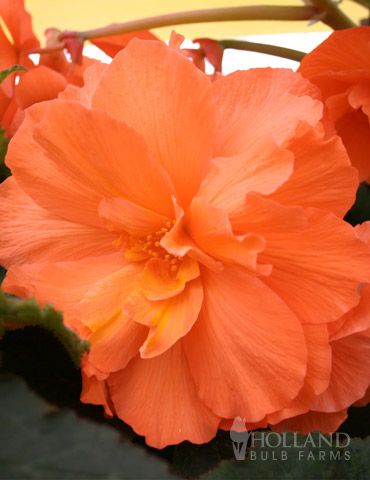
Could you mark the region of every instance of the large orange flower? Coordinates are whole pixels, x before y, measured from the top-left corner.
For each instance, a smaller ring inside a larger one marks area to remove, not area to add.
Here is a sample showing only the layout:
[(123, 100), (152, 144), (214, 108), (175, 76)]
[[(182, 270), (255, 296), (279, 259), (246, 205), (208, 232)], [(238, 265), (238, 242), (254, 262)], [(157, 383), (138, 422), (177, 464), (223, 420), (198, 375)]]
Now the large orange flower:
[[(328, 386), (333, 366), (327, 327), (359, 304), (359, 286), (370, 279), (369, 249), (356, 235), (352, 227), (340, 219), (353, 203), (359, 180), (338, 137), (329, 137), (322, 121), (323, 109), (317, 89), (299, 75), (287, 70), (257, 69), (226, 76), (213, 83), (177, 50), (155, 41), (134, 40), (107, 65), (97, 64), (86, 70), (84, 88), (68, 87), (56, 100), (32, 106), (9, 146), (7, 163), (14, 175), (1, 186), (1, 262), (8, 270), (4, 290), (22, 296), (35, 295), (40, 302), (50, 301), (64, 312), (65, 322), (91, 341), (91, 353), (84, 359), (82, 401), (104, 405), (107, 414), (115, 413), (157, 448), (187, 440), (196, 443), (208, 442), (218, 430), (239, 415), (252, 425), (297, 403), (290, 417), (306, 411)], [(370, 367), (363, 368), (359, 399), (369, 384)], [(338, 396), (347, 395), (338, 388)]]
[(335, 123), (336, 128), (346, 147), (353, 165), (359, 170), (360, 181), (370, 181), (370, 161), (369, 157), (370, 145), (370, 27), (357, 27), (332, 33), (330, 37), (310, 53), (303, 59), (299, 68), (299, 72), (320, 88), (331, 118)]

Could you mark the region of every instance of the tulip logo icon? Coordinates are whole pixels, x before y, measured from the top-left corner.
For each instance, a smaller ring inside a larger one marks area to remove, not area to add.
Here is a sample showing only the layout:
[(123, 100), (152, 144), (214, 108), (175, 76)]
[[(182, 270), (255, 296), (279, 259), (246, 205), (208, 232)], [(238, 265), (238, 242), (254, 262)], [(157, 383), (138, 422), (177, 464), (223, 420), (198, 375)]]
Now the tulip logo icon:
[(248, 432), (245, 426), (245, 420), (240, 417), (236, 417), (233, 422), (230, 432), (230, 437), (233, 442), (233, 447), (234, 453), (236, 460), (245, 460), (248, 442), (250, 436), (250, 432)]

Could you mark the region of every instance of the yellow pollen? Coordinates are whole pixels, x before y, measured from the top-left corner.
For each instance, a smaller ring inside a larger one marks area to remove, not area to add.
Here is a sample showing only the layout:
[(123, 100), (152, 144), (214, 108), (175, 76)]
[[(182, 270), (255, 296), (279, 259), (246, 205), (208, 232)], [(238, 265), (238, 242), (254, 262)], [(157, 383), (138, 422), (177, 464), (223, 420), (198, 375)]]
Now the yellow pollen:
[(149, 259), (150, 257), (168, 261), (170, 264), (170, 272), (175, 272), (179, 269), (178, 262), (182, 261), (182, 257), (177, 257), (167, 252), (161, 245), (161, 240), (171, 229), (176, 222), (176, 220), (171, 221), (167, 221), (164, 226), (157, 231), (144, 236), (136, 236), (130, 235), (128, 238), (126, 234), (123, 234), (116, 240), (113, 243), (116, 247), (125, 252), (125, 257), (130, 261), (140, 261)]

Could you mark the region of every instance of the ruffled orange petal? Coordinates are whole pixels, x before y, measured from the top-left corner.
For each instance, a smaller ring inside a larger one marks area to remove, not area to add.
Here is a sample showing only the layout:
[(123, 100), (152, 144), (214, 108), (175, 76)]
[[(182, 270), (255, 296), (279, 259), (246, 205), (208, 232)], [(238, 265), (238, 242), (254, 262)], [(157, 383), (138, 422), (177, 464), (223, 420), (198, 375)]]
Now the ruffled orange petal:
[[(43, 120), (35, 127), (34, 138), (46, 151), (49, 156), (69, 178), (104, 197), (123, 197), (144, 207), (152, 209), (160, 214), (171, 215), (173, 208), (171, 199), (172, 187), (167, 175), (159, 163), (149, 156), (142, 138), (123, 122), (114, 119), (104, 111), (96, 109), (90, 111), (77, 102), (55, 101), (49, 104)], [(85, 134), (85, 128), (89, 128), (89, 136)]]
[(370, 285), (365, 285), (361, 291), (360, 301), (359, 304), (342, 317), (341, 319), (334, 323), (338, 323), (337, 328), (332, 329), (330, 339), (332, 340), (336, 340), (358, 332), (363, 331), (370, 327)]
[(96, 193), (69, 179), (47, 155), (43, 148), (34, 140), (33, 135), (35, 125), (42, 120), (47, 107), (47, 103), (40, 103), (29, 108), (26, 113), (26, 117), (15, 136), (9, 144), (6, 162), (20, 186), (37, 204), (51, 212), (68, 220), (90, 225), (103, 226), (104, 224), (98, 214), (98, 205), (101, 199)]
[(347, 418), (347, 410), (342, 410), (342, 411), (330, 413), (322, 412), (317, 412), (311, 411), (295, 417), (287, 419), (275, 425), (271, 425), (271, 430), (281, 432), (287, 431), (298, 432), (302, 434), (306, 435), (314, 431), (319, 431), (323, 433), (328, 433), (330, 434), (336, 431), (339, 427)]
[(148, 334), (148, 329), (142, 325), (140, 325), (122, 313), (120, 309), (116, 309), (105, 313), (105, 323), (99, 326), (99, 328), (88, 336), (91, 346), (91, 351), (89, 355), (89, 359), (92, 365), (104, 371), (110, 372), (114, 372), (124, 368), (131, 359), (138, 354), (140, 348), (143, 344)]
[(106, 220), (108, 228), (111, 227), (114, 229), (121, 229), (134, 236), (142, 237), (158, 230), (170, 220), (170, 218), (154, 212), (122, 198), (104, 198), (99, 205), (99, 215)]
[(366, 406), (369, 402), (370, 404), (370, 385), (366, 392), (364, 396), (359, 400), (352, 405), (358, 407)]
[(333, 32), (328, 39), (313, 50), (310, 54), (305, 56), (301, 63), (298, 71), (308, 78), (313, 78), (318, 75), (322, 75), (323, 71), (336, 72), (344, 71), (348, 70), (348, 75), (355, 75), (370, 69), (370, 48), (369, 44), (370, 38), (370, 32), (368, 27), (358, 27), (349, 29)]
[(81, 366), (82, 390), (80, 398), (81, 402), (96, 405), (103, 405), (105, 414), (111, 418), (114, 414), (114, 408), (110, 397), (106, 379), (108, 375), (101, 372), (92, 367), (86, 355), (82, 359)]
[(101, 74), (106, 70), (107, 64), (96, 62), (88, 68), (83, 72), (83, 86), (79, 88), (75, 86), (70, 85), (62, 92), (60, 94), (58, 98), (62, 100), (75, 100), (80, 102), (87, 107), (91, 107), (91, 100), (99, 82)]
[[(123, 257), (122, 253), (112, 253), (114, 254), (95, 257), (89, 257), (78, 261), (62, 262), (50, 264), (40, 268), (35, 282), (35, 290), (34, 294), (41, 304), (47, 301), (52, 302), (55, 308), (66, 311), (71, 311), (93, 286), (97, 282), (101, 280), (127, 265), (127, 261)], [(55, 279), (59, 279), (56, 286)]]
[(138, 321), (145, 324), (151, 328), (147, 338), (140, 350), (141, 358), (151, 358), (160, 355), (174, 345), (178, 340), (186, 335), (197, 320), (203, 301), (203, 291), (202, 284), (200, 279), (196, 279), (186, 284), (184, 291), (173, 297), (162, 301), (152, 302), (146, 306), (144, 312), (138, 312), (139, 317), (134, 318)]
[(355, 85), (350, 91), (348, 98), (348, 101), (352, 108), (357, 109), (361, 109), (370, 121), (370, 81), (368, 80)]
[(96, 64), (101, 64), (98, 60), (84, 56), (82, 56), (82, 64), (74, 63), (67, 63), (69, 68), (66, 74), (64, 74), (66, 79), (68, 83), (76, 86), (80, 88), (84, 86), (84, 72)]
[(248, 269), (255, 270), (257, 263), (257, 254), (265, 248), (265, 242), (262, 236), (254, 234), (247, 234), (242, 237), (238, 237), (233, 234), (230, 222), (226, 212), (208, 203), (206, 199), (194, 197), (190, 207), (190, 221), (185, 227), (194, 242), (204, 251), (210, 255), (224, 262), (229, 262), (238, 264)]
[(308, 224), (304, 211), (301, 207), (291, 207), (279, 204), (256, 193), (250, 192), (246, 197), (246, 201), (243, 207), (229, 216), (233, 231), (242, 234), (249, 232), (281, 234), (288, 234), (295, 231), (303, 230)]
[(51, 100), (57, 97), (59, 93), (63, 91), (67, 85), (67, 83), (64, 77), (55, 71), (43, 66), (39, 66), (26, 72), (22, 76), (19, 83), (15, 88), (15, 98), (20, 107), (24, 109), (34, 104), (42, 101)]
[(277, 412), (267, 415), (267, 422), (271, 424), (277, 423), (287, 418), (293, 417), (308, 412), (317, 395), (321, 393), (328, 387), (330, 379), (332, 360), (331, 349), (328, 336), (327, 328), (324, 323), (323, 325), (303, 325), (303, 329), (307, 350), (307, 373), (304, 381), (304, 385), (289, 407)]
[(322, 116), (322, 104), (313, 98), (318, 98), (319, 94), (316, 88), (305, 79), (286, 69), (251, 69), (247, 71), (239, 71), (220, 79), (214, 83), (213, 87), (217, 109), (217, 132), (214, 156), (232, 156), (245, 152), (271, 134), (280, 147), (285, 141), (296, 135), (298, 126), (301, 135), (309, 125), (316, 126)]
[(212, 163), (212, 169), (202, 184), (197, 196), (203, 196), (214, 205), (232, 214), (244, 205), (246, 194), (251, 191), (268, 194), (274, 191), (288, 179), (292, 172), (294, 159), (292, 153), (278, 146), (273, 137), (270, 135), (265, 137), (263, 141), (251, 144), (247, 150), (241, 154), (215, 158)]
[(183, 55), (159, 42), (133, 39), (127, 47), (117, 55), (101, 77), (99, 85), (93, 98), (93, 106), (105, 109), (116, 117), (125, 121), (139, 133), (145, 140), (151, 155), (161, 163), (167, 171), (175, 187), (180, 204), (185, 208), (197, 191), (210, 165), (214, 136), (214, 108), (210, 80), (198, 70)]
[(88, 338), (92, 347), (89, 356), (89, 360), (92, 365), (100, 370), (107, 372), (113, 372), (125, 367), (130, 360), (137, 354), (148, 333), (148, 329), (130, 319), (122, 310), (125, 298), (130, 294), (135, 285), (136, 278), (142, 267), (138, 264), (129, 265), (97, 282), (86, 294), (75, 309), (75, 314), (79, 320), (89, 327), (92, 331)]
[(356, 238), (354, 230), (350, 225), (331, 214), (308, 208), (306, 212), (309, 225), (306, 229), (288, 235), (280, 234), (264, 234), (267, 244), (265, 250), (261, 253), (259, 258), (262, 263), (273, 264), (272, 274), (263, 281), (281, 297), (303, 323), (313, 324), (330, 322), (335, 320), (359, 303), (358, 287), (363, 282), (367, 282), (370, 274), (370, 261), (368, 248), (365, 244)]
[(306, 134), (290, 142), (288, 148), (294, 155), (294, 169), (292, 174), (283, 185), (268, 197), (284, 205), (298, 205), (304, 207), (314, 207), (330, 211), (341, 217), (348, 211), (354, 202), (358, 183), (358, 176), (356, 171), (351, 165), (341, 141), (337, 136), (325, 140), (313, 130), (309, 130)]
[(185, 230), (184, 213), (182, 210), (173, 228), (167, 233), (164, 236), (161, 240), (160, 245), (169, 253), (176, 257), (181, 257), (188, 255), (195, 260), (203, 264), (209, 268), (218, 271), (222, 270), (222, 263), (201, 250), (195, 243)]
[(99, 281), (92, 286), (78, 305), (75, 307), (75, 315), (93, 331), (97, 331), (101, 325), (105, 324), (108, 316), (117, 311), (121, 311), (124, 301), (137, 287), (137, 277), (142, 270), (143, 265), (139, 263), (133, 263), (125, 262), (123, 268), (112, 273)]
[(170, 261), (154, 258), (148, 261), (138, 279), (140, 292), (147, 298), (152, 301), (168, 299), (183, 291), (186, 283), (196, 278), (200, 275), (199, 267), (197, 262), (189, 257), (186, 257), (177, 263), (176, 270), (173, 270)]
[(226, 268), (221, 274), (202, 269), (201, 275), (204, 291), (204, 301), (198, 320), (183, 341), (191, 372), (197, 386), (201, 399), (218, 415), (225, 418), (243, 417), (248, 422), (256, 422), (264, 418), (266, 414), (288, 406), (303, 385), (307, 358), (305, 342), (301, 326), (298, 320), (280, 299), (261, 282), (242, 269)]
[(196, 444), (204, 443), (210, 441), (216, 433), (220, 419), (209, 410), (200, 400), (187, 365), (181, 342), (178, 342), (174, 347), (158, 357), (143, 360), (139, 357), (134, 358), (126, 368), (109, 376), (108, 383), (110, 392), (117, 415), (124, 421), (130, 424), (138, 434), (145, 435), (147, 444), (156, 448), (163, 448), (168, 445), (179, 443), (186, 440)]
[(366, 221), (361, 224), (357, 225), (355, 228), (357, 234), (362, 241), (368, 244), (370, 249), (370, 221)]
[(367, 334), (358, 333), (331, 342), (332, 352), (333, 356), (332, 361), (332, 371), (329, 386), (316, 400), (311, 409), (323, 412), (329, 412), (338, 411), (348, 407), (357, 400), (361, 399), (365, 394), (370, 382), (370, 336)]
[(42, 268), (42, 264), (23, 264), (21, 265), (14, 265), (10, 267), (7, 271), (6, 276), (1, 285), (1, 289), (5, 292), (15, 295), (21, 298), (28, 298), (31, 296), (35, 296), (35, 287), (34, 283), (36, 276), (41, 268)]
[(112, 244), (117, 235), (103, 229), (67, 221), (39, 207), (19, 187), (13, 178), (11, 177), (1, 184), (0, 193), (0, 222), (2, 233), (0, 240), (0, 261), (6, 268), (16, 263), (48, 262), (47, 263), (60, 261), (77, 260), (90, 256), (94, 257), (112, 253), (116, 251)]

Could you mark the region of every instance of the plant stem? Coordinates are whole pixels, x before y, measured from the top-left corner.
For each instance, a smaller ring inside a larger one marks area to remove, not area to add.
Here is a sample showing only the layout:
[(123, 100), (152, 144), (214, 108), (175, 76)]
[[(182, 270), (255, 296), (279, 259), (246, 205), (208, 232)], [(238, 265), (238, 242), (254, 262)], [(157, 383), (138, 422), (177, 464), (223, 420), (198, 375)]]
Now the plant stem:
[(235, 40), (219, 40), (218, 42), (222, 48), (226, 49), (227, 48), (256, 52), (276, 56), (281, 57), (300, 62), (306, 54), (303, 52), (292, 49), (272, 45), (256, 43), (247, 41)]
[(336, 2), (332, 0), (311, 0), (312, 3), (316, 8), (318, 12), (320, 21), (321, 21), (335, 30), (339, 30), (353, 27), (357, 26), (350, 18), (345, 15), (343, 11), (339, 8)]
[(308, 20), (313, 18), (317, 15), (317, 11), (314, 7), (302, 6), (293, 7), (285, 6), (247, 6), (243, 7), (234, 7), (180, 12), (159, 16), (146, 18), (82, 32), (76, 32), (79, 38), (83, 40), (120, 34), (136, 31), (145, 30), (161, 27), (194, 23), (218, 22), (223, 21), (260, 20), (293, 21)]

